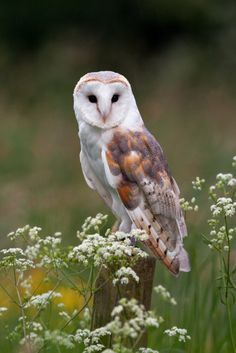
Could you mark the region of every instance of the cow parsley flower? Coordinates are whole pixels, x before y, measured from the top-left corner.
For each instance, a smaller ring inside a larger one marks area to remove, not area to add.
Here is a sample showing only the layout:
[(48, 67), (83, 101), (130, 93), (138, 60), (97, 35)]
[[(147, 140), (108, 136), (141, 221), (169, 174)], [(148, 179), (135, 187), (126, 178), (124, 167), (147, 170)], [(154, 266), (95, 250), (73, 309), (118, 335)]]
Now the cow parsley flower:
[(187, 334), (187, 330), (183, 328), (178, 328), (175, 326), (170, 329), (164, 331), (164, 333), (171, 337), (175, 336), (176, 337), (177, 337), (179, 342), (186, 342), (186, 341), (191, 339), (191, 337)]
[(118, 283), (125, 284), (129, 283), (129, 277), (134, 278), (132, 279), (139, 283), (139, 278), (134, 270), (130, 267), (122, 267), (118, 270), (117, 270), (114, 276), (113, 283), (114, 285)]
[(44, 340), (42, 336), (35, 332), (32, 331), (27, 334), (27, 337), (23, 337), (20, 341), (20, 345), (28, 345), (30, 341), (30, 345), (36, 350), (36, 349), (40, 349), (43, 346)]
[(55, 330), (51, 331), (52, 330), (46, 330), (44, 336), (44, 340), (47, 342), (49, 342), (58, 346), (65, 347), (63, 348), (71, 349), (75, 347), (73, 334), (71, 335), (65, 332), (63, 332), (59, 330)]
[(177, 302), (176, 301), (166, 289), (166, 288), (161, 285), (157, 285), (159, 286), (154, 287), (154, 291), (162, 297), (162, 299), (172, 304), (173, 305), (177, 305)]
[(57, 298), (62, 297), (61, 293), (50, 290), (49, 291), (41, 294), (32, 296), (29, 301), (25, 304), (25, 308), (34, 307), (38, 308), (42, 308), (46, 307), (53, 298)]
[(30, 228), (30, 226), (29, 225), (25, 225), (24, 227), (19, 228), (15, 231), (9, 233), (7, 236), (8, 237), (12, 240), (14, 240), (19, 237), (25, 234)]
[(201, 179), (197, 176), (195, 180), (193, 181), (192, 182), (193, 189), (200, 191), (202, 190), (202, 187), (205, 182), (205, 179)]
[(216, 181), (215, 188), (218, 189), (222, 189), (228, 187), (235, 187), (236, 185), (236, 180), (233, 175), (232, 173), (218, 173), (216, 177)]
[(17, 248), (12, 248), (4, 249), (0, 250), (0, 253), (4, 255), (0, 261), (0, 267), (7, 269), (14, 268), (16, 271), (21, 273), (31, 268), (35, 268), (35, 266), (34, 262), (26, 258), (23, 249), (19, 248), (15, 247)]
[(0, 318), (4, 312), (5, 313), (8, 309), (9, 308), (4, 307), (0, 307)]
[(199, 206), (195, 204), (196, 200), (194, 197), (193, 197), (190, 202), (186, 200), (184, 199), (186, 198), (180, 198), (180, 205), (181, 209), (185, 212), (192, 211), (196, 211), (194, 212), (198, 211)]
[(84, 348), (83, 352), (85, 353), (100, 352), (106, 347), (101, 343), (101, 338), (108, 335), (111, 335), (111, 332), (105, 327), (101, 327), (91, 331), (88, 329), (78, 329), (75, 334), (74, 338), (75, 342), (84, 344)]
[[(105, 237), (98, 233), (88, 234), (84, 230), (81, 240), (81, 244), (75, 247), (69, 252), (68, 257), (70, 261), (78, 261), (86, 266), (91, 262), (97, 267), (102, 265), (106, 267), (112, 266), (114, 269), (113, 274), (115, 274), (116, 279), (122, 278), (123, 285), (128, 282), (128, 276), (121, 276), (121, 272), (115, 273), (122, 267), (129, 267), (139, 258), (148, 256), (144, 251), (137, 247), (133, 246), (132, 237), (135, 233), (139, 239), (144, 239), (145, 235), (144, 232), (134, 232), (132, 236), (129, 234), (119, 231), (115, 233), (107, 233)], [(90, 229), (89, 225), (87, 220), (86, 227), (81, 227), (86, 230)], [(136, 278), (133, 272), (131, 273), (129, 269), (129, 276)], [(101, 214), (98, 219), (96, 219), (95, 225), (100, 222)], [(91, 222), (94, 219), (90, 219)]]
[(210, 209), (212, 213), (213, 217), (216, 217), (220, 215), (221, 214), (225, 214), (223, 215), (231, 217), (235, 214), (236, 208), (236, 202), (233, 201), (232, 198), (228, 197), (219, 197), (216, 201), (216, 203), (212, 205), (211, 205)]
[(77, 233), (77, 237), (81, 240), (83, 240), (86, 235), (87, 234), (92, 231), (98, 233), (100, 228), (106, 223), (108, 216), (100, 213), (93, 217), (89, 217), (87, 218), (82, 226), (82, 231), (78, 231)]
[(236, 156), (234, 156), (233, 159), (232, 166), (235, 167), (236, 167)]
[(7, 248), (9, 249), (4, 249), (0, 250), (0, 253), (5, 254), (3, 255), (16, 256), (20, 255), (24, 256), (24, 253), (22, 249), (20, 248)]
[(111, 314), (113, 321), (112, 321), (106, 325), (107, 329), (117, 337), (117, 341), (130, 337), (132, 339), (136, 339), (141, 332), (147, 327), (153, 327), (158, 328), (160, 324), (163, 320), (162, 317), (158, 318), (150, 311), (146, 311), (143, 305), (139, 304), (136, 299), (129, 300), (125, 298), (120, 299), (118, 304), (113, 310)]
[(24, 279), (23, 278), (20, 282), (20, 286), (24, 289), (24, 296), (27, 298), (31, 296), (32, 288), (32, 277), (33, 276), (29, 275)]

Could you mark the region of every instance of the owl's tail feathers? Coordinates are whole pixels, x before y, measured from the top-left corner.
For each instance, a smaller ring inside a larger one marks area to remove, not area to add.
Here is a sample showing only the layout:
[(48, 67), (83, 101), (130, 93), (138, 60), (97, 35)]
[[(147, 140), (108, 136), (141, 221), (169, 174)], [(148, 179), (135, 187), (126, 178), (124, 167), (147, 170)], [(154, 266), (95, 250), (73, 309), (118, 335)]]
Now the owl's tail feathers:
[(127, 210), (128, 213), (132, 221), (136, 226), (137, 228), (145, 230), (149, 237), (143, 242), (149, 249), (154, 256), (160, 259), (162, 263), (166, 266), (169, 271), (176, 276), (178, 276), (179, 272), (182, 271), (186, 272), (190, 271), (188, 256), (186, 251), (184, 250), (181, 239), (178, 239), (178, 245), (171, 251), (168, 249), (167, 244), (168, 235), (165, 230), (161, 226), (156, 219), (154, 220), (153, 216), (147, 208), (143, 207), (138, 207), (133, 210)]
[(178, 256), (179, 262), (180, 265), (179, 270), (183, 272), (189, 272), (191, 269), (189, 262), (188, 254), (187, 254), (186, 250), (182, 247)]
[(152, 224), (153, 222), (153, 216), (148, 209), (138, 207), (133, 210), (127, 210), (128, 213), (132, 221), (136, 226), (137, 228), (145, 230), (149, 237), (144, 243), (150, 250), (152, 254), (156, 257), (160, 259), (170, 272), (176, 276), (178, 275), (180, 268), (180, 261), (178, 256), (182, 254), (179, 250), (178, 254), (174, 252), (169, 252), (167, 247), (162, 238), (161, 232), (164, 236), (164, 231), (161, 227), (157, 221), (154, 228)]

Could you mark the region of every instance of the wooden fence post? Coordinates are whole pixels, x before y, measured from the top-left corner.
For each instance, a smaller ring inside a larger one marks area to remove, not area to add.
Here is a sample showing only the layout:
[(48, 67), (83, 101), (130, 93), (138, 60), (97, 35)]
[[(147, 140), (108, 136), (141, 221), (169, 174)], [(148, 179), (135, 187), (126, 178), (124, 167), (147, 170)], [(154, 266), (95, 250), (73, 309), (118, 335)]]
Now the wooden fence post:
[[(155, 269), (156, 259), (152, 257), (145, 258), (141, 258), (133, 268), (139, 278), (139, 283), (131, 279), (127, 285), (120, 285), (118, 294), (117, 288), (112, 284), (112, 280), (108, 280), (108, 273), (104, 268), (100, 273), (96, 283), (96, 288), (102, 287), (94, 294), (92, 329), (94, 329), (103, 326), (111, 320), (111, 313), (113, 309), (117, 304), (120, 297), (124, 297), (128, 299), (135, 298), (141, 304), (143, 304), (146, 310), (150, 310), (151, 304), (151, 299), (154, 275)], [(139, 343), (139, 347), (146, 347), (147, 343), (147, 336), (145, 333)]]

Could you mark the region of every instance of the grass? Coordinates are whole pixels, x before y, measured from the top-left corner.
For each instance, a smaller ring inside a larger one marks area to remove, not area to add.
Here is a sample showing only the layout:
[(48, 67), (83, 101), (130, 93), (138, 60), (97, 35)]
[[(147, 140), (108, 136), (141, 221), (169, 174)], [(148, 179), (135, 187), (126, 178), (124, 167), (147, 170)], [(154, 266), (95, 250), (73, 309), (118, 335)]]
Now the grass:
[[(79, 50), (75, 43), (60, 40), (49, 44), (30, 57), (22, 57), (17, 63), (5, 53), (5, 60), (1, 61), (1, 68), (6, 72), (7, 84), (0, 86), (0, 113), (1, 117), (0, 144), (0, 179), (1, 247), (7, 246), (5, 234), (18, 227), (28, 223), (42, 226), (47, 234), (58, 230), (63, 231), (65, 243), (76, 244), (75, 234), (86, 216), (108, 212), (99, 197), (85, 185), (79, 163), (79, 144), (77, 136), (77, 128), (72, 108), (72, 90), (76, 82), (82, 74), (96, 68), (96, 48), (94, 48), (94, 61), (90, 58), (91, 44), (85, 45)], [(183, 196), (191, 196), (191, 182), (197, 174), (211, 181), (217, 172), (229, 169), (232, 155), (235, 154), (236, 106), (233, 87), (228, 85), (221, 72), (207, 74), (207, 58), (203, 53), (199, 62), (199, 55), (187, 47), (183, 50), (172, 49), (161, 55), (155, 55), (147, 60), (146, 65), (138, 62), (127, 68), (124, 56), (120, 66), (114, 65), (117, 71), (128, 73), (141, 112), (147, 125), (162, 145), (174, 176), (177, 180)], [(189, 220), (189, 236), (186, 240), (186, 247), (190, 255), (192, 270), (189, 274), (182, 274), (177, 280), (169, 275), (161, 266), (157, 266), (155, 282), (165, 285), (177, 300), (178, 306), (174, 308), (167, 305), (160, 305), (154, 300), (153, 305), (159, 313), (164, 312), (167, 319), (162, 329), (175, 325), (187, 328), (193, 339), (185, 346), (180, 344), (170, 352), (209, 353), (230, 353), (229, 338), (224, 309), (219, 300), (216, 280), (218, 264), (214, 256), (203, 242), (201, 234), (207, 231), (205, 224), (207, 213), (206, 199), (201, 198), (200, 203), (205, 206)], [(150, 333), (150, 343), (153, 348), (159, 348), (162, 353), (170, 351), (164, 348), (169, 346), (168, 338), (164, 338), (161, 330)], [(16, 352), (18, 348), (9, 343), (1, 349), (10, 352)], [(234, 331), (236, 326), (236, 312), (233, 316)], [(200, 75), (202, 67), (205, 74)], [(110, 216), (110, 225), (114, 221)], [(9, 323), (14, 319), (9, 316)]]

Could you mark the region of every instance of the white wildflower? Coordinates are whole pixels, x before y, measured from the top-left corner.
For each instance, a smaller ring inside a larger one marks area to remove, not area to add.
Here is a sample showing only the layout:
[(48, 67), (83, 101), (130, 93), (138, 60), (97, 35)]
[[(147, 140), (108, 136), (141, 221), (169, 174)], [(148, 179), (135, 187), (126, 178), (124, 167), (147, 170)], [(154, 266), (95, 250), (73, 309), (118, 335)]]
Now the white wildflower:
[(55, 331), (46, 330), (44, 336), (44, 340), (47, 341), (52, 342), (50, 343), (54, 344), (58, 346), (61, 346), (66, 348), (71, 349), (75, 347), (75, 345), (73, 341), (74, 339), (73, 335), (71, 335), (65, 332), (61, 332), (60, 330), (53, 330)]
[(215, 185), (216, 189), (222, 189), (228, 186), (229, 187), (235, 187), (236, 185), (236, 180), (233, 175), (234, 174), (228, 173), (219, 173), (218, 175), (217, 173), (216, 179), (217, 181)]
[(59, 316), (61, 316), (64, 320), (68, 321), (72, 318), (71, 317), (66, 311), (61, 311), (59, 312)]
[(192, 338), (187, 334), (187, 330), (183, 328), (178, 328), (175, 326), (170, 329), (164, 331), (164, 333), (171, 337), (176, 336), (181, 343), (181, 341), (186, 342), (188, 340), (189, 340)]
[(202, 187), (205, 182), (205, 179), (201, 179), (197, 176), (195, 180), (193, 181), (192, 182), (193, 189), (200, 191), (202, 190)]
[[(117, 231), (119, 232), (109, 234), (105, 237), (97, 233), (93, 234), (84, 234), (82, 240), (81, 244), (73, 248), (68, 255), (69, 260), (77, 260), (87, 266), (89, 261), (93, 262), (95, 266), (103, 265), (108, 266), (111, 264), (116, 263), (118, 268), (123, 265), (125, 267), (129, 265), (131, 261), (135, 262), (137, 258), (148, 256), (143, 250), (132, 245), (132, 240), (129, 234), (123, 232)], [(128, 277), (123, 275), (122, 283), (127, 283)]]
[(102, 327), (91, 331), (87, 329), (78, 329), (74, 337), (74, 340), (79, 343), (83, 343), (84, 344), (84, 348), (83, 352), (85, 353), (100, 352), (106, 347), (104, 345), (100, 343), (100, 339), (105, 336), (110, 335), (111, 335), (111, 333), (106, 327)]
[(235, 167), (236, 167), (236, 156), (234, 156), (233, 159), (232, 166)]
[(32, 276), (30, 275), (28, 275), (25, 279), (20, 282), (20, 286), (24, 289), (24, 294), (26, 297), (30, 297), (31, 296), (32, 286)]
[(12, 240), (13, 240), (19, 237), (20, 236), (24, 235), (30, 228), (30, 226), (29, 225), (25, 225), (24, 227), (19, 228), (15, 231), (14, 232), (10, 232), (7, 236)]
[(27, 322), (26, 324), (26, 328), (33, 331), (34, 332), (38, 332), (43, 331), (43, 327), (39, 322), (33, 321), (31, 322)]
[(25, 305), (25, 308), (32, 307), (43, 308), (47, 306), (52, 299), (62, 297), (61, 293), (50, 290), (49, 291), (44, 293), (33, 296), (30, 299)]
[(144, 230), (138, 229), (133, 229), (130, 234), (134, 237), (136, 241), (143, 241), (147, 240), (149, 236), (148, 235)]
[(216, 217), (221, 214), (223, 213), (226, 216), (232, 217), (235, 213), (236, 209), (236, 202), (233, 202), (232, 198), (228, 197), (219, 197), (216, 201), (216, 203), (212, 205), (211, 205), (210, 209), (214, 217)]
[(77, 233), (77, 237), (81, 240), (83, 240), (87, 233), (91, 231), (99, 232), (99, 228), (105, 224), (108, 216), (107, 215), (103, 215), (99, 213), (94, 218), (90, 217), (87, 218), (82, 226), (82, 231), (78, 231)]
[(139, 282), (139, 278), (134, 270), (130, 267), (122, 267), (115, 273), (113, 283), (114, 285), (118, 283), (119, 282), (122, 284), (126, 284), (129, 282), (128, 277), (130, 277), (137, 282)]
[(138, 304), (137, 300), (133, 299), (129, 300), (125, 298), (122, 298), (117, 305), (113, 310), (111, 314), (113, 321), (112, 321), (106, 325), (107, 329), (117, 337), (117, 339), (125, 339), (129, 337), (133, 339), (137, 338), (140, 333), (147, 327), (154, 327), (158, 328), (160, 324), (163, 320), (162, 318), (157, 318), (151, 311), (147, 312), (143, 305)]
[(164, 300), (169, 302), (173, 305), (177, 305), (177, 303), (175, 299), (176, 298), (171, 297), (171, 295), (166, 289), (166, 288), (161, 285), (157, 285), (159, 286), (154, 287), (154, 291), (161, 296)]
[(38, 240), (39, 238), (39, 233), (42, 229), (41, 227), (35, 226), (31, 228), (30, 228), (28, 233), (29, 237), (32, 241)]
[(29, 340), (34, 349), (39, 349), (43, 346), (44, 340), (38, 333), (32, 331), (28, 333), (26, 339), (25, 337), (20, 340), (20, 345), (24, 345), (29, 343)]
[(233, 178), (230, 180), (229, 181), (227, 185), (231, 187), (232, 187), (236, 186), (236, 179), (234, 178)]
[(5, 313), (8, 309), (9, 308), (4, 307), (0, 307), (0, 318), (4, 312)]
[(4, 249), (0, 250), (0, 254), (1, 252), (2, 254), (12, 256), (10, 255), (14, 256), (18, 256), (19, 255), (24, 256), (24, 251), (20, 248), (7, 248), (9, 249)]
[(195, 205), (196, 199), (193, 197), (190, 202), (186, 200), (184, 199), (186, 198), (180, 198), (180, 205), (181, 209), (185, 212), (190, 211), (196, 211), (194, 212), (198, 211), (198, 205)]

